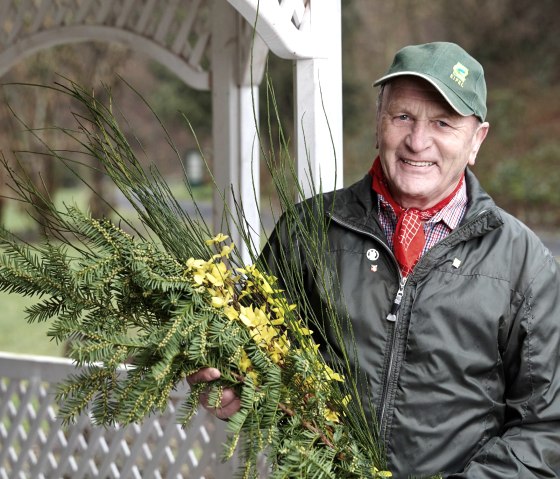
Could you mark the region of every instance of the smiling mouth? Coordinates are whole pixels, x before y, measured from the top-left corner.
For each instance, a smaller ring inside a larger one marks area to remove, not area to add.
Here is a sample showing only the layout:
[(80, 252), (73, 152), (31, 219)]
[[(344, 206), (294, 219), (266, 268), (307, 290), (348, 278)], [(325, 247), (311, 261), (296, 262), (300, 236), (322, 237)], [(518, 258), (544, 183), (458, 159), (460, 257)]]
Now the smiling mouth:
[(428, 167), (434, 165), (434, 163), (433, 162), (419, 161), (412, 161), (407, 159), (401, 158), (400, 159), (401, 161), (406, 164), (415, 167)]

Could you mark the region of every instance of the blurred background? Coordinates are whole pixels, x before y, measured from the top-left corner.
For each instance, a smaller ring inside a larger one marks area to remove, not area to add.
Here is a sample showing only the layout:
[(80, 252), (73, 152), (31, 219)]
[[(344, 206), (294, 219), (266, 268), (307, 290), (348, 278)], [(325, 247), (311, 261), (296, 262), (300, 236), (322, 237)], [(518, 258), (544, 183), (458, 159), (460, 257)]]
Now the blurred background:
[[(474, 170), (485, 188), (501, 206), (535, 229), (556, 255), (560, 254), (560, 37), (556, 30), (560, 9), (558, 0), (430, 0), (342, 0), (344, 148), (344, 183), (351, 184), (366, 173), (375, 155), (374, 140), (376, 90), (372, 82), (384, 73), (396, 51), (407, 44), (444, 40), (459, 43), (484, 65), (487, 79), (490, 133), (480, 152)], [(130, 122), (127, 127), (142, 143), (142, 156), (148, 161), (154, 161), (171, 182), (176, 181), (177, 195), (181, 196), (182, 168), (193, 167), (199, 146), (211, 164), (211, 93), (189, 89), (180, 79), (160, 65), (118, 44), (89, 42), (55, 47), (39, 52), (16, 65), (0, 78), (1, 83), (24, 82), (51, 85), (65, 77), (85, 86), (92, 86), (103, 97), (105, 86), (110, 88), (119, 108)], [(47, 89), (11, 88), (1, 89), (0, 127), (0, 149), (5, 153), (14, 150), (36, 151), (42, 146), (23, 133), (6, 104), (35, 126), (70, 124), (69, 105)], [(44, 354), (61, 354), (61, 346), (49, 343), (43, 331), (49, 326), (26, 326), (21, 312), (26, 300), (15, 296), (1, 295), (3, 311), (0, 350)], [(88, 206), (95, 215), (107, 214), (102, 203), (55, 162), (36, 155), (20, 157), (51, 193)], [(268, 69), (275, 90), (284, 132), (293, 132), (292, 63), (269, 54)], [(21, 205), (0, 196), (0, 220), (8, 227), (31, 241), (39, 231)], [(132, 85), (161, 118), (182, 156), (178, 160), (147, 107), (119, 77)], [(202, 169), (194, 187), (201, 202), (210, 201), (211, 187)], [(100, 175), (92, 174), (89, 180), (96, 192), (107, 198), (115, 194)], [(274, 201), (267, 176), (263, 173), (261, 189), (264, 205)], [(64, 141), (54, 133), (45, 132), (47, 140), (64, 149)], [(10, 195), (3, 176), (0, 180), (3, 195)], [(183, 115), (190, 121), (198, 139), (186, 125)], [(265, 122), (267, 115), (263, 110), (261, 117)]]

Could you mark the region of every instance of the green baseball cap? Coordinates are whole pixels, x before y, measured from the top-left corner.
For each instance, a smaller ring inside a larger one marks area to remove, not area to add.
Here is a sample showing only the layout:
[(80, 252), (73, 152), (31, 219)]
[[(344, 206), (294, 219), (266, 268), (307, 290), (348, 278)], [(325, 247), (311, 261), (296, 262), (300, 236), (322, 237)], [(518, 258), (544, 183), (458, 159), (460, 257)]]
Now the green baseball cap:
[(398, 76), (409, 75), (421, 77), (432, 84), (452, 107), (456, 111), (463, 116), (475, 115), (483, 122), (487, 114), (486, 99), (487, 92), (483, 68), (480, 63), (459, 46), (453, 43), (445, 42), (434, 42), (425, 44), (409, 46), (403, 48), (397, 52), (392, 64), (386, 74), (375, 82), (374, 87), (383, 84)]

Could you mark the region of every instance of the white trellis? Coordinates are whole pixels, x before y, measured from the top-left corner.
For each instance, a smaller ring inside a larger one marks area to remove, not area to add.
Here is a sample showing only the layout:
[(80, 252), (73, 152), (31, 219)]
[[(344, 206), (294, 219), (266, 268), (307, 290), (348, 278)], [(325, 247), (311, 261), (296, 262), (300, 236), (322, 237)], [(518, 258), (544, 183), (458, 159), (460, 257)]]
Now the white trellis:
[[(70, 42), (95, 41), (118, 42), (163, 64), (193, 88), (212, 91), (213, 109), (213, 171), (219, 187), (214, 205), (214, 225), (219, 229), (223, 203), (218, 194), (225, 193), (228, 207), (233, 208), (233, 194), (241, 201), (254, 242), (258, 245), (260, 231), (258, 215), (259, 154), (256, 137), (257, 88), (262, 79), (264, 61), (269, 51), (294, 63), (295, 144), (299, 178), (309, 193), (308, 178), (312, 178), (317, 186), (320, 180), (326, 192), (342, 184), (342, 130), (340, 0), (24, 0), (0, 0), (0, 76), (21, 59), (43, 49)], [(253, 44), (253, 26), (258, 34)], [(243, 243), (234, 237), (238, 245)]]
[(225, 463), (220, 460), (220, 445), (226, 439), (225, 424), (214, 417), (201, 411), (196, 417), (188, 430), (183, 430), (176, 422), (177, 409), (184, 397), (185, 391), (175, 391), (164, 414), (150, 416), (140, 425), (106, 428), (93, 426), (87, 415), (82, 415), (72, 426), (62, 427), (57, 415), (58, 407), (53, 397), (57, 384), (70, 374), (76, 374), (76, 369), (69, 360), (61, 358), (22, 356), (0, 353), (0, 479), (54, 479), (67, 478), (156, 479), (160, 478), (179, 479), (186, 478), (224, 479), (232, 477), (236, 467), (235, 462)]

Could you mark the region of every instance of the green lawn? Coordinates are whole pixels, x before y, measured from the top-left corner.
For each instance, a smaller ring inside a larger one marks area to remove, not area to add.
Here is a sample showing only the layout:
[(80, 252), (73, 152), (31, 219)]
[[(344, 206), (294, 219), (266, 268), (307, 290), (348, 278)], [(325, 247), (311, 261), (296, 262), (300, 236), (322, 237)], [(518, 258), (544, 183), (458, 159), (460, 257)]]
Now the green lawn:
[(0, 316), (0, 351), (27, 354), (58, 356), (62, 355), (62, 345), (58, 345), (47, 336), (47, 332), (49, 328), (49, 323), (38, 323), (28, 324), (25, 318), (24, 308), (34, 302), (34, 298), (25, 298), (15, 294), (9, 294), (0, 292), (0, 298), (2, 309)]

